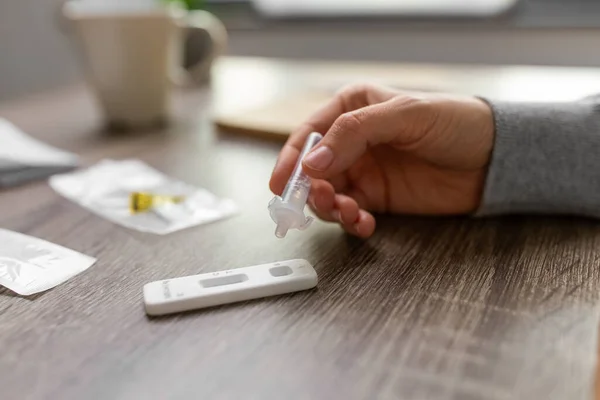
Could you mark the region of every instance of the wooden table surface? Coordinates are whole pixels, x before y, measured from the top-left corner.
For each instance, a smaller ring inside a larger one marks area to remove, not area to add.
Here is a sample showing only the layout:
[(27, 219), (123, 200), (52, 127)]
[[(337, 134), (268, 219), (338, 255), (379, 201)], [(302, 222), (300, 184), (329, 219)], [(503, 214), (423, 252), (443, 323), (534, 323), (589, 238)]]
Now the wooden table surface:
[[(242, 212), (234, 218), (164, 236), (138, 233), (115, 225), (58, 196), (44, 181), (0, 192), (0, 226), (52, 241), (98, 258), (92, 268), (48, 292), (27, 298), (0, 291), (0, 398), (5, 399), (469, 399), (592, 399), (597, 349), (600, 237), (600, 224), (576, 218), (538, 218), (518, 217), (486, 219), (379, 216), (377, 233), (366, 242), (346, 236), (335, 226), (319, 222), (305, 232), (295, 232), (278, 241), (265, 207), (272, 196), (266, 185), (281, 143), (215, 131), (209, 118), (213, 111), (249, 106), (311, 85), (331, 88), (367, 74), (398, 85), (429, 86), (509, 99), (568, 100), (600, 90), (600, 71), (518, 67), (348, 66), (285, 63), (275, 60), (225, 59), (216, 66), (212, 88), (180, 91), (174, 103), (174, 121), (169, 129), (124, 135), (101, 131), (101, 115), (84, 85), (0, 105), (0, 113), (33, 136), (80, 154), (87, 165), (105, 158), (139, 158), (167, 174), (236, 200)], [(305, 258), (314, 264), (320, 279), (317, 290), (152, 320), (144, 315), (141, 286), (155, 280), (294, 258)]]

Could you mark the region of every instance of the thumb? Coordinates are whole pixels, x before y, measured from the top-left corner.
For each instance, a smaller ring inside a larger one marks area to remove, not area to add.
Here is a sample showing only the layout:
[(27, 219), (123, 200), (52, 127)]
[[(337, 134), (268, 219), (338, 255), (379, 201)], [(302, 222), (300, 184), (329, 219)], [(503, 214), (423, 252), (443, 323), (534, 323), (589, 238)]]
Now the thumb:
[(369, 147), (387, 143), (409, 149), (414, 144), (420, 142), (432, 125), (435, 117), (431, 103), (424, 99), (406, 96), (400, 96), (381, 103), (365, 107), (339, 116), (319, 144), (306, 155), (303, 161), (303, 168), (312, 178), (326, 179), (343, 172), (349, 168), (366, 152)]

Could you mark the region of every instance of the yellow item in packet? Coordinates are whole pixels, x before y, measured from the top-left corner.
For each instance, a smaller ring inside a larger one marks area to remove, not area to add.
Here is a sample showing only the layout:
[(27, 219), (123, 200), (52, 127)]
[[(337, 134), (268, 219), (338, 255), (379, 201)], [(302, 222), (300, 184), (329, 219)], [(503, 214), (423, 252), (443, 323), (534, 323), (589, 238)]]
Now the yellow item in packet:
[(175, 204), (183, 202), (185, 200), (185, 196), (160, 195), (144, 192), (134, 192), (130, 194), (130, 212), (134, 214), (147, 211), (156, 206), (172, 203)]

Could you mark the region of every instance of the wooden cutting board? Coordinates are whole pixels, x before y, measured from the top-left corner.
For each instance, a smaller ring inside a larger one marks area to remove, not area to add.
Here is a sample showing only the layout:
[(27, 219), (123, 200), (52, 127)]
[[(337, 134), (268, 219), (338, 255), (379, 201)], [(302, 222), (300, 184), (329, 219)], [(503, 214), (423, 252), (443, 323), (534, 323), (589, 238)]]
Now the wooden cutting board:
[(233, 112), (218, 114), (213, 117), (213, 121), (218, 128), (230, 132), (261, 137), (268, 139), (285, 141), (290, 133), (322, 105), (331, 99), (332, 95), (324, 92), (303, 92), (278, 98), (259, 106), (247, 108)]

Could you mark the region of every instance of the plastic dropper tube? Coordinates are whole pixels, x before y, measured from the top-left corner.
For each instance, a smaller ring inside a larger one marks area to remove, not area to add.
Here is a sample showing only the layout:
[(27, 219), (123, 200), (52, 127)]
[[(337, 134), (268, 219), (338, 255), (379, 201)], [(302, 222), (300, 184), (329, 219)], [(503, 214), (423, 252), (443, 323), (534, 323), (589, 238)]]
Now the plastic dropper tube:
[(304, 230), (309, 226), (313, 218), (304, 214), (304, 209), (309, 195), (311, 184), (311, 179), (304, 172), (302, 168), (302, 161), (306, 155), (313, 147), (319, 143), (323, 136), (318, 133), (314, 132), (309, 135), (299, 156), (293, 172), (281, 196), (275, 196), (270, 202), (268, 206), (271, 218), (277, 225), (275, 232), (275, 236), (279, 238), (284, 238), (289, 229), (293, 229)]

